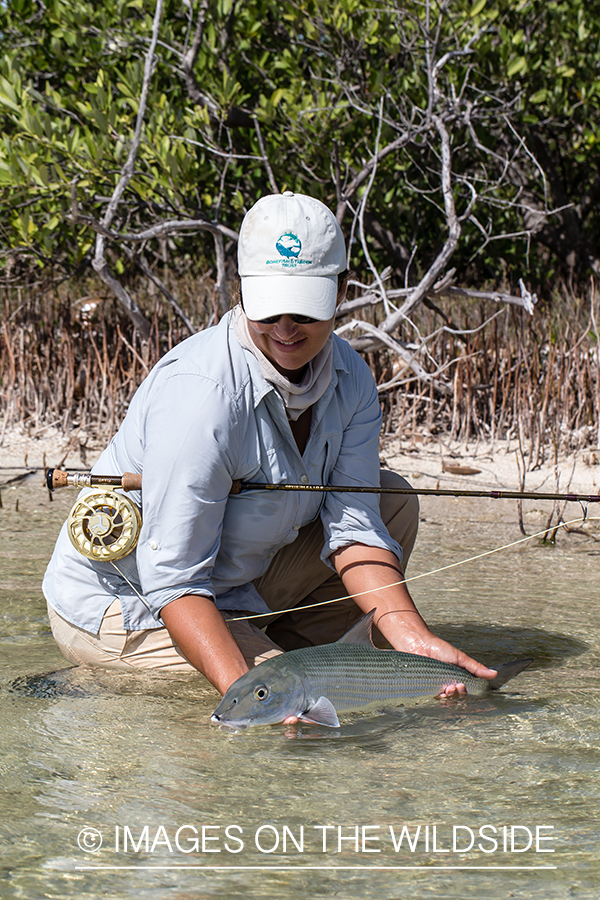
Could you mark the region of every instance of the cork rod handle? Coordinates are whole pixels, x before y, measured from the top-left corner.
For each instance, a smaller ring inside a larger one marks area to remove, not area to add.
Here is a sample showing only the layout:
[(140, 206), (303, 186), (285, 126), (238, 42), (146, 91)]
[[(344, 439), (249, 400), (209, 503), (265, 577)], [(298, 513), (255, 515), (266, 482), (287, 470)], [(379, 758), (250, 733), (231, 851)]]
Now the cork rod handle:
[(116, 487), (128, 492), (142, 489), (142, 475), (134, 473), (125, 473), (121, 476), (117, 475), (111, 476), (93, 475), (89, 473), (68, 473), (53, 467), (46, 472), (46, 485), (50, 491), (67, 486), (79, 488), (101, 486)]

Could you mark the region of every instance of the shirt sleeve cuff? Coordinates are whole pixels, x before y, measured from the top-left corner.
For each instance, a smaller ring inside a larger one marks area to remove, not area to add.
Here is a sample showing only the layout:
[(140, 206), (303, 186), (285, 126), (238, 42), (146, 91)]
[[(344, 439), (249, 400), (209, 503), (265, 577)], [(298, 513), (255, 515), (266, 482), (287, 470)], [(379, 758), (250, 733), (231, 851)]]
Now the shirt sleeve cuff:
[(387, 534), (383, 535), (373, 531), (357, 531), (355, 532), (349, 532), (342, 535), (332, 536), (329, 541), (326, 541), (321, 554), (321, 560), (331, 569), (335, 572), (335, 568), (331, 562), (330, 557), (332, 553), (341, 548), (356, 543), (378, 548), (388, 550), (396, 555), (400, 563), (402, 563), (403, 553), (402, 549), (398, 543)]
[(194, 582), (183, 585), (179, 585), (164, 589), (149, 592), (145, 595), (147, 603), (151, 613), (156, 620), (160, 620), (160, 615), (162, 608), (171, 602), (183, 596), (190, 595), (198, 595), (207, 597), (214, 601), (215, 597), (214, 591), (210, 582)]

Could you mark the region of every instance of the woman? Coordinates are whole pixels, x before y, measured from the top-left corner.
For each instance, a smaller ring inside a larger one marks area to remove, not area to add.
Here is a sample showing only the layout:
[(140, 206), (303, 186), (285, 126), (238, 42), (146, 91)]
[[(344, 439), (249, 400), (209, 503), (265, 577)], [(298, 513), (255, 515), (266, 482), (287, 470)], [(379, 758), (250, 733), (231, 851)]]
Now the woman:
[[(94, 467), (99, 474), (142, 473), (143, 491), (132, 499), (142, 508), (143, 525), (136, 550), (117, 564), (92, 562), (77, 553), (63, 528), (43, 583), (53, 632), (64, 655), (72, 662), (116, 668), (155, 667), (178, 671), (200, 670), (222, 694), (250, 666), (277, 652), (338, 639), (364, 612), (376, 607), (375, 621), (382, 635), (394, 648), (447, 660), (487, 679), (496, 674), (432, 634), (417, 611), (405, 586), (399, 583), (416, 535), (418, 507), (414, 497), (386, 495), (380, 504), (376, 494), (277, 492), (254, 489), (231, 493), (234, 482), (375, 485), (379, 482), (378, 441), (381, 415), (374, 380), (365, 362), (342, 340), (332, 334), (336, 307), (346, 292), (346, 253), (340, 227), (330, 210), (316, 199), (289, 192), (261, 198), (243, 219), (238, 254), (242, 302), (216, 326), (191, 337), (170, 351), (155, 367), (135, 395), (122, 426)], [(323, 607), (302, 608), (346, 595), (355, 598)], [(386, 485), (407, 483), (391, 473), (383, 473)], [(447, 693), (464, 692), (464, 685), (449, 687)]]

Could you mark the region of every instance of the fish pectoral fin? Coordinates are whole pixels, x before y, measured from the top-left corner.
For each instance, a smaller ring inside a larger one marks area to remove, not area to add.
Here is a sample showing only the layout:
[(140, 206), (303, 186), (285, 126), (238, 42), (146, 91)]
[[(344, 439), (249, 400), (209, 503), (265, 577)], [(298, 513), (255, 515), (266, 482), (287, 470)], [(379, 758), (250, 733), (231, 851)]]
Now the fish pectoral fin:
[(336, 642), (339, 643), (345, 643), (357, 645), (364, 645), (372, 648), (374, 645), (372, 639), (372, 631), (373, 621), (375, 613), (375, 608), (368, 613), (353, 627)]
[(339, 727), (339, 722), (335, 708), (329, 699), (323, 696), (317, 699), (313, 705), (300, 715), (298, 717), (301, 721), (333, 727)]

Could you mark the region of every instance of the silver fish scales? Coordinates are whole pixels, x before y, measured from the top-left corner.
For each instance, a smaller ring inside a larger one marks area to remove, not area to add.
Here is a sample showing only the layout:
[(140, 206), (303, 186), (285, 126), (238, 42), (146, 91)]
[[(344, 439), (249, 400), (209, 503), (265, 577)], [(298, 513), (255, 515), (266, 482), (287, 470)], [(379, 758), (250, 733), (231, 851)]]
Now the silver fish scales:
[(396, 698), (411, 698), (440, 693), (444, 686), (459, 681), (465, 684), (469, 692), (478, 693), (486, 689), (486, 682), (455, 666), (422, 656), (396, 651), (383, 652), (373, 647), (344, 644), (323, 645), (318, 656), (312, 652), (312, 647), (295, 651), (294, 664), (300, 667), (315, 688), (320, 690), (339, 710), (356, 708), (376, 701)]
[(373, 610), (338, 642), (291, 651), (264, 662), (241, 677), (227, 691), (212, 717), (212, 722), (240, 727), (281, 722), (289, 716), (297, 716), (300, 720), (336, 727), (340, 724), (336, 712), (363, 708), (373, 704), (396, 700), (438, 695), (447, 685), (463, 683), (471, 694), (480, 695), (490, 688), (497, 689), (529, 665), (531, 658), (491, 667), (499, 673), (492, 682), (474, 676), (462, 668), (430, 658), (402, 652), (378, 650), (371, 642)]

